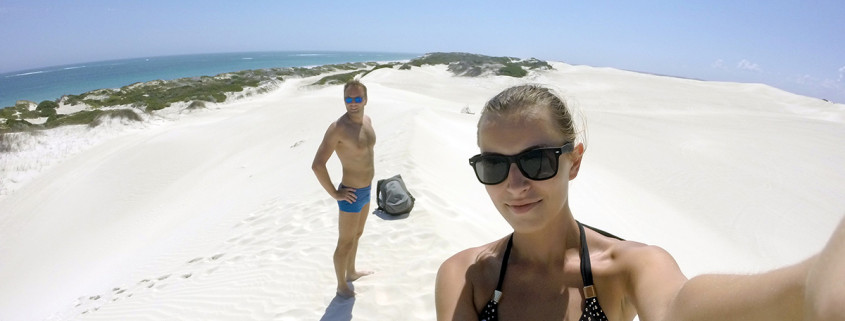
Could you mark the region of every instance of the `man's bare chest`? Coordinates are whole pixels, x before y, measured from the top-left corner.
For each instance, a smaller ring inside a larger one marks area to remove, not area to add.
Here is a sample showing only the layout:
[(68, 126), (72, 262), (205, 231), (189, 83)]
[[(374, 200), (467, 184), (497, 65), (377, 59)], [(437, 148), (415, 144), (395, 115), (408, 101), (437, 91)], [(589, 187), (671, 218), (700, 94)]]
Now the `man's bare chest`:
[(340, 141), (340, 147), (345, 149), (356, 150), (371, 150), (375, 144), (376, 140), (376, 136), (374, 130), (370, 127), (366, 126), (362, 126), (358, 128), (351, 128), (344, 131)]

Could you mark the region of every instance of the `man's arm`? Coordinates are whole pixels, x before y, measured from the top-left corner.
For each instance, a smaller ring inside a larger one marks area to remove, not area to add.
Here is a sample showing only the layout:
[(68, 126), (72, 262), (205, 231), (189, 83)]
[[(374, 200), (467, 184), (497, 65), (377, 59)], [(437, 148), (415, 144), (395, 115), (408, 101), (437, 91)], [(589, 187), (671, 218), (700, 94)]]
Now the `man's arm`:
[(354, 193), (354, 189), (349, 188), (345, 188), (341, 190), (337, 190), (331, 179), (328, 171), (326, 165), (330, 157), (334, 153), (339, 140), (338, 135), (337, 123), (332, 123), (327, 130), (321, 143), (315, 155), (312, 165), (312, 169), (321, 185), (332, 198), (339, 200), (346, 200), (350, 202), (354, 202), (356, 197)]

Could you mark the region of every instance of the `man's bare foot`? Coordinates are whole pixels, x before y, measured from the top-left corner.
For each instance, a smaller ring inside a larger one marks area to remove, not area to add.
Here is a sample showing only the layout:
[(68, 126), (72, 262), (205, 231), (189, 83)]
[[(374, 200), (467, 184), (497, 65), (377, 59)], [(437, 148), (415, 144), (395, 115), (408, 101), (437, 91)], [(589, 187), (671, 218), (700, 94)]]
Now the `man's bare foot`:
[(351, 282), (356, 280), (364, 276), (370, 275), (374, 273), (373, 271), (357, 271), (355, 272), (347, 273), (347, 281)]
[(348, 287), (339, 288), (341, 287), (339, 287), (337, 291), (337, 295), (344, 298), (348, 299), (353, 297), (357, 294), (356, 293)]

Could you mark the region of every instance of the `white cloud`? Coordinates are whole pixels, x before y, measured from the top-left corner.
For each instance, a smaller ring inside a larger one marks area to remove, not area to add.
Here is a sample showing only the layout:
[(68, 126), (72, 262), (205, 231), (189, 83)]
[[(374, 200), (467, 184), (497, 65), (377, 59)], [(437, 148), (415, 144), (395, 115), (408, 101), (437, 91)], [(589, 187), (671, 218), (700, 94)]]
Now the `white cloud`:
[[(821, 88), (825, 90), (832, 91), (837, 91), (845, 89), (845, 85), (842, 81), (838, 80), (830, 79), (823, 79), (817, 78), (807, 74), (803, 75), (792, 78), (794, 82), (800, 85), (804, 86)], [(845, 67), (840, 69), (840, 78), (842, 78), (842, 72), (845, 72)]]
[(737, 69), (752, 71), (758, 72), (762, 71), (759, 66), (758, 64), (749, 61), (745, 59), (742, 59), (737, 65)]
[(795, 82), (801, 84), (811, 84), (816, 82), (817, 80), (811, 76), (809, 75), (802, 75), (804, 76), (799, 76), (795, 78)]
[(711, 66), (712, 68), (719, 69), (727, 69), (722, 59), (718, 59), (712, 63)]
[(821, 87), (828, 89), (836, 90), (841, 88), (842, 87), (839, 81), (835, 81), (831, 79), (826, 79), (820, 82)]

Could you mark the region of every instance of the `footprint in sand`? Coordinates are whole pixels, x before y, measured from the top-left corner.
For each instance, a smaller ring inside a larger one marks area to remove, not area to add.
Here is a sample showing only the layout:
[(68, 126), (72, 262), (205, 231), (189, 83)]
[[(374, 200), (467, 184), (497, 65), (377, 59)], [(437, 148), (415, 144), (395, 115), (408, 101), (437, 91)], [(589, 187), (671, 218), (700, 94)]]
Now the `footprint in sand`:
[(233, 237), (226, 240), (225, 243), (230, 244), (235, 243), (239, 243), (243, 237), (242, 235), (234, 237)]
[(215, 266), (215, 267), (210, 268), (205, 271), (205, 274), (208, 275), (213, 273), (220, 267)]
[(249, 223), (250, 225), (254, 226), (259, 225), (263, 225), (267, 222), (274, 219), (273, 218), (272, 216), (267, 216), (261, 215), (264, 216), (259, 219), (254, 220)]
[(294, 148), (300, 145), (305, 142), (304, 140), (300, 140), (298, 141), (292, 145), (291, 144), (290, 148)]
[[(252, 235), (258, 237), (265, 236), (271, 229), (271, 227), (269, 226), (264, 226), (266, 227), (261, 227), (251, 232)], [(273, 237), (275, 235), (270, 235), (270, 237)]]
[(238, 241), (238, 245), (244, 246), (249, 244), (253, 242), (255, 238), (251, 237), (243, 237)]

